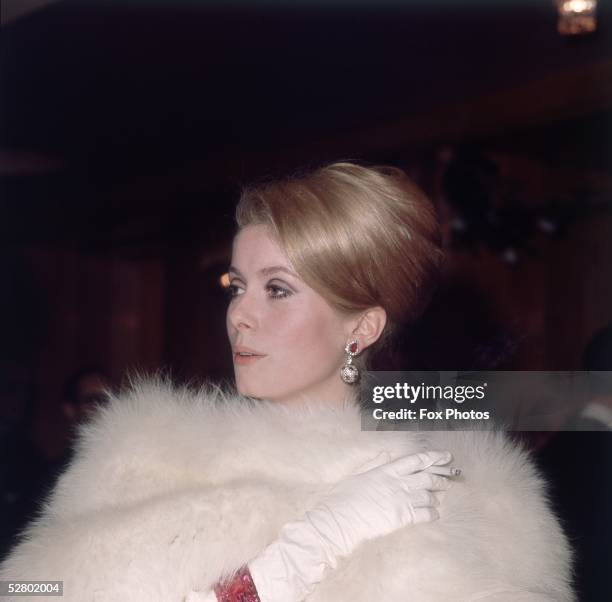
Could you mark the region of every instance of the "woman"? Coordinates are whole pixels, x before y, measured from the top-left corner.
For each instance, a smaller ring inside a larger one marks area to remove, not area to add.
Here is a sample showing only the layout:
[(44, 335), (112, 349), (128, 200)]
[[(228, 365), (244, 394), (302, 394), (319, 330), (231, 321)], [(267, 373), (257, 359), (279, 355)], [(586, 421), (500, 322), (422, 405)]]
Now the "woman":
[[(443, 600), (574, 601), (570, 580), (570, 549), (546, 498), (545, 485), (526, 453), (498, 431), (362, 432), (358, 375), (366, 369), (372, 351), (389, 341), (398, 325), (416, 320), (434, 290), (441, 266), (440, 230), (431, 204), (400, 170), (337, 163), (305, 175), (248, 189), (237, 207), (238, 232), (233, 245), (227, 328), (233, 353), (237, 392), (210, 385), (197, 392), (175, 389), (158, 379), (137, 381), (81, 428), (74, 461), (58, 483), (41, 514), (0, 569), (0, 579), (25, 580), (64, 579), (64, 599), (106, 601), (259, 600), (266, 602), (369, 600), (430, 602)], [(452, 458), (464, 471), (458, 479), (447, 469)]]

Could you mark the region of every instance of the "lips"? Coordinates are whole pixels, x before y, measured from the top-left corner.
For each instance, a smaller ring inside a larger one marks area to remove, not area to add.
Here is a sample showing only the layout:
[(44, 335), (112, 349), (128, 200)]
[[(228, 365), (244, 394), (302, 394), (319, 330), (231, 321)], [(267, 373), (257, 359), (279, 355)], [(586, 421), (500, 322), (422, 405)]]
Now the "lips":
[(247, 356), (240, 356), (239, 353), (248, 353), (252, 356), (262, 357), (267, 355), (259, 351), (245, 346), (236, 346), (233, 350), (234, 356), (243, 357), (249, 357)]
[[(234, 364), (237, 365), (247, 366), (247, 365), (255, 363), (265, 357), (267, 355), (255, 349), (245, 346), (240, 345), (233, 348), (234, 355), (233, 356)], [(248, 353), (252, 355), (240, 355), (240, 353)]]
[[(247, 366), (255, 363), (262, 360), (266, 357), (266, 354), (262, 354), (260, 353), (245, 347), (236, 347), (234, 350), (234, 364), (238, 366)], [(253, 355), (240, 355), (240, 351), (241, 352), (251, 353)]]

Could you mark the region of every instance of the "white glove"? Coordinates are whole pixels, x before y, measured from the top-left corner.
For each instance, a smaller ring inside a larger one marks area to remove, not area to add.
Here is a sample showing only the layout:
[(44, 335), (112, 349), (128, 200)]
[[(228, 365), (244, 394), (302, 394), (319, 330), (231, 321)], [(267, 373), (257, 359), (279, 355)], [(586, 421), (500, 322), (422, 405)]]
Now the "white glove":
[(429, 466), (448, 464), (452, 459), (450, 452), (429, 451), (402, 457), (362, 473), (350, 476), (333, 487), (328, 496), (312, 510), (308, 511), (302, 520), (288, 523), (281, 530), (279, 537), (248, 565), (261, 602), (298, 602), (303, 600), (324, 577), (326, 571), (337, 566), (338, 558), (349, 554), (364, 541), (388, 534), (408, 525), (436, 520), (439, 516), (435, 507), (440, 503), (433, 492), (448, 489), (452, 483), (449, 478), (426, 472)]

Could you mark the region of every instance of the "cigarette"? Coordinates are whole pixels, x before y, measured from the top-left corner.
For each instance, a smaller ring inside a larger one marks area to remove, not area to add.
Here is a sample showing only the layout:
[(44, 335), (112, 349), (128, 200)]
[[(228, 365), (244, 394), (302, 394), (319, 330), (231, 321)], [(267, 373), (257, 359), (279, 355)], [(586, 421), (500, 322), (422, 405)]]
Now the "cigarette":
[(462, 471), (460, 468), (441, 466), (435, 466), (433, 465), (423, 469), (429, 472), (442, 476), (456, 477), (460, 476)]

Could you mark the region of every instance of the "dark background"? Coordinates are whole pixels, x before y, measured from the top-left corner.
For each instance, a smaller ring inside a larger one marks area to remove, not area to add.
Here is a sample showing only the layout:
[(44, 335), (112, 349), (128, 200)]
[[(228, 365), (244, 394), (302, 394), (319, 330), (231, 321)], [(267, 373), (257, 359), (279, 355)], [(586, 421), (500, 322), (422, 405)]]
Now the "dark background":
[[(18, 427), (25, 447), (5, 452), (6, 480), (17, 483), (5, 497), (4, 505), (21, 508), (7, 528), (11, 531), (32, 511), (26, 502), (41, 495), (37, 487), (70, 446), (73, 426), (60, 411), (66, 383), (83, 366), (96, 366), (116, 386), (129, 370), (168, 369), (177, 380), (232, 377), (232, 363), (224, 329), (225, 297), (218, 282), (230, 258), (234, 207), (242, 184), (339, 159), (400, 165), (425, 189), (437, 207), (443, 226), (448, 260), (444, 281), (422, 321), (404, 334), (394, 354), (379, 361), (382, 369), (473, 369), (580, 370), (585, 344), (612, 319), (612, 14), (610, 3), (600, 1), (597, 32), (580, 37), (560, 36), (553, 1), (328, 3), (282, 2), (253, 3), (42, 1), (3, 1), (0, 46), (0, 362), (3, 422)], [(580, 550), (579, 578), (584, 599), (610, 599), (592, 573), (608, 552), (606, 531), (597, 515), (587, 524), (566, 467), (573, 465), (588, 500), (602, 495), (582, 467), (609, 450), (610, 433), (566, 433), (536, 452), (551, 483), (555, 503)], [(609, 492), (610, 473), (602, 473)]]

